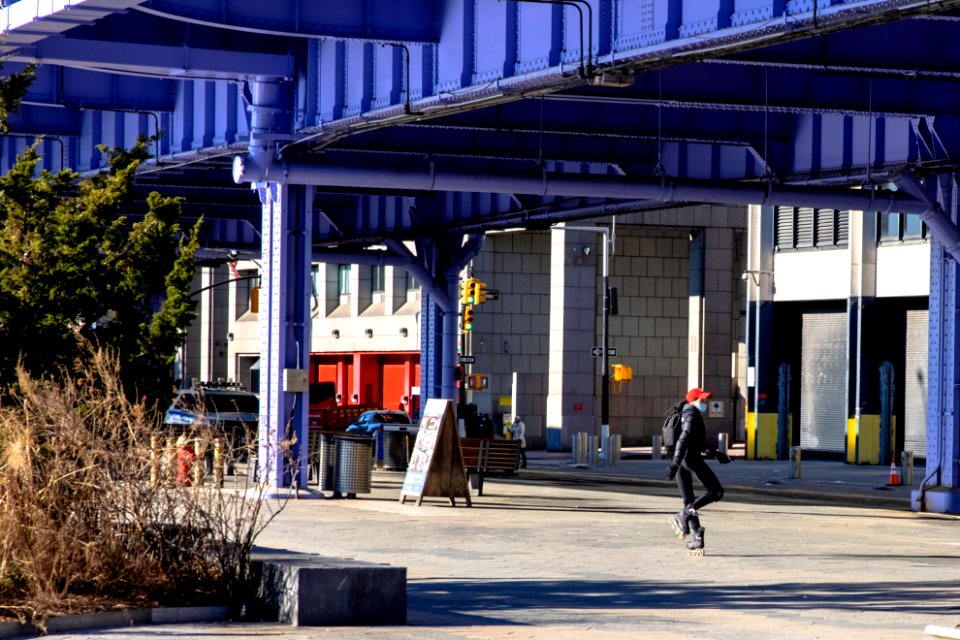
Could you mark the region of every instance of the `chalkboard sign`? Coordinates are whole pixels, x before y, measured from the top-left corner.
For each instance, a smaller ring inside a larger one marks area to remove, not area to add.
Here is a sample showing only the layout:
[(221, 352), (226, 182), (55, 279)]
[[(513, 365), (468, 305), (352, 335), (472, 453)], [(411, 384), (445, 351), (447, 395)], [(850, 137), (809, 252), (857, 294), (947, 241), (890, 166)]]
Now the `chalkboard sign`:
[(401, 492), (400, 503), (404, 503), (407, 496), (416, 496), (418, 507), (422, 502), (424, 496), (448, 497), (452, 505), (456, 504), (455, 497), (464, 497), (468, 506), (472, 506), (454, 417), (452, 401), (441, 399), (429, 399), (425, 407)]

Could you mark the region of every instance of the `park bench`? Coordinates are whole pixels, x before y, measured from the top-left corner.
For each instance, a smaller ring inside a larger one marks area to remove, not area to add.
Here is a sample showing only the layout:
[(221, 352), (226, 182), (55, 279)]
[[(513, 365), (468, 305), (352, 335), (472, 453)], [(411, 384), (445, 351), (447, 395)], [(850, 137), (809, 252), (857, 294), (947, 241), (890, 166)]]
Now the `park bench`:
[(484, 476), (492, 471), (507, 474), (516, 474), (520, 464), (520, 443), (516, 441), (499, 440), (475, 438), (460, 438), (462, 454), (469, 481), (474, 495), (482, 495)]

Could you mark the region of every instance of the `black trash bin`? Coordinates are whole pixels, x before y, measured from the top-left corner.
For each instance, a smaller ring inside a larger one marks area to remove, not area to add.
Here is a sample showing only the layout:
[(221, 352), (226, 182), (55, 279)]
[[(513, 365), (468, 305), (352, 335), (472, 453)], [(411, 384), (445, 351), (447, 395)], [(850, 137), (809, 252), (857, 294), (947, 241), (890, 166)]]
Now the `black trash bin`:
[(374, 439), (370, 437), (351, 434), (339, 434), (334, 437), (335, 443), (335, 467), (333, 483), (333, 491), (337, 493), (345, 493), (349, 496), (371, 492), (372, 476), (371, 460), (374, 450)]
[(337, 465), (337, 448), (333, 433), (322, 433), (318, 435), (319, 443), (318, 441), (317, 451), (311, 453), (316, 470), (315, 477), (321, 491), (333, 491), (333, 480)]
[(383, 428), (383, 461), (385, 470), (400, 471), (406, 471), (415, 440), (417, 428), (408, 425), (394, 424), (385, 424)]

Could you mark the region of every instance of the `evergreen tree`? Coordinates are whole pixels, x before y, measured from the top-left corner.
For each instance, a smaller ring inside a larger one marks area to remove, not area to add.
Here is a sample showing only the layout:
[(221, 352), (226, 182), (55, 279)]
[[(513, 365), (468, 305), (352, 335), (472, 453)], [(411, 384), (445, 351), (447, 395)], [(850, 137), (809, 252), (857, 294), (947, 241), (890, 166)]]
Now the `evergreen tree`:
[(28, 149), (0, 182), (0, 383), (11, 383), (18, 359), (35, 375), (57, 375), (63, 366), (70, 370), (85, 357), (77, 337), (117, 349), (122, 380), (129, 393), (159, 399), (170, 393), (170, 369), (193, 313), (188, 291), (194, 270), (193, 257), (198, 245), (198, 225), (186, 231), (180, 225), (180, 201), (153, 193), (147, 198), (147, 214), (132, 225), (120, 214), (137, 166), (149, 156), (146, 138), (141, 138), (131, 150), (100, 148), (109, 158), (109, 170), (90, 180), (80, 181), (73, 171), (36, 172), (40, 157), (34, 146)]

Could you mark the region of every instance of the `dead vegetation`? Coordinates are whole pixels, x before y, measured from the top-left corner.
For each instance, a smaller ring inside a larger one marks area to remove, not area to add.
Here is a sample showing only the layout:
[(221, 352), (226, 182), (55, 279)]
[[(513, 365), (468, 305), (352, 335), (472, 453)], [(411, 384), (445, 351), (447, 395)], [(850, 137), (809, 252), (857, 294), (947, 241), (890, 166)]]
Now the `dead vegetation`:
[[(264, 499), (255, 485), (234, 476), (220, 488), (213, 473), (201, 482), (176, 482), (177, 453), (163, 446), (178, 434), (164, 433), (157, 417), (124, 398), (114, 358), (96, 351), (80, 376), (66, 375), (62, 383), (34, 379), (21, 368), (15, 391), (7, 391), (0, 409), (0, 615), (43, 626), (50, 615), (134, 607), (242, 603), (249, 595), (249, 556), (255, 537), (283, 505)], [(212, 443), (213, 435), (196, 426), (186, 437)], [(199, 455), (193, 464), (200, 465), (204, 456)]]

